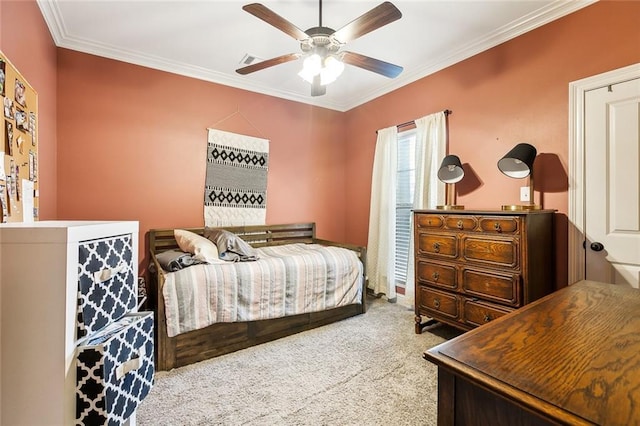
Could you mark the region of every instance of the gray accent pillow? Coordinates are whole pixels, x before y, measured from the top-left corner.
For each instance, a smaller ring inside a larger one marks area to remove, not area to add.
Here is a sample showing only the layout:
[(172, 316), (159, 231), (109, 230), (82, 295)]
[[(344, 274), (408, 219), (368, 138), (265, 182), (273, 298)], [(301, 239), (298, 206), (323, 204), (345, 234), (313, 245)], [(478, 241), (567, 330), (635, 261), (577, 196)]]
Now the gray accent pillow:
[(254, 261), (259, 258), (256, 250), (238, 236), (224, 229), (212, 228), (205, 228), (204, 232), (204, 236), (216, 244), (220, 259), (233, 262)]

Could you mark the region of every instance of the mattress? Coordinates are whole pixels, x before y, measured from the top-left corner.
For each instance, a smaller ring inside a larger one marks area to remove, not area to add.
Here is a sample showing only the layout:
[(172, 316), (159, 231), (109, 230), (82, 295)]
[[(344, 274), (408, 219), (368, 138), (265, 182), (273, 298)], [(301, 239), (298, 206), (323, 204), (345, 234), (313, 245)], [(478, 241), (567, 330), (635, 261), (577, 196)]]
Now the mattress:
[(165, 282), (162, 289), (164, 301), (168, 336), (172, 337), (185, 332), (202, 328), (221, 322), (236, 322), (260, 320), (321, 311), (345, 305), (362, 303), (363, 266), (355, 251), (339, 247), (297, 243), (285, 245), (257, 248), (259, 260), (248, 262), (227, 262), (223, 264), (196, 264), (175, 272), (165, 272)]

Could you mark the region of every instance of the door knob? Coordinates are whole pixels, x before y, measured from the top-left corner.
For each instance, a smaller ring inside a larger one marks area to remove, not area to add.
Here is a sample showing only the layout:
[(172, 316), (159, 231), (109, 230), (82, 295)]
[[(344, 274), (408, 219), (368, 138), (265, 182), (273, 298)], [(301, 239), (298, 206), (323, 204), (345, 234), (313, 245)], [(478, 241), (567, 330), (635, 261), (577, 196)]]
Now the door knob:
[(599, 242), (593, 242), (592, 244), (591, 242), (590, 248), (594, 251), (598, 252), (603, 250), (604, 248), (603, 244)]

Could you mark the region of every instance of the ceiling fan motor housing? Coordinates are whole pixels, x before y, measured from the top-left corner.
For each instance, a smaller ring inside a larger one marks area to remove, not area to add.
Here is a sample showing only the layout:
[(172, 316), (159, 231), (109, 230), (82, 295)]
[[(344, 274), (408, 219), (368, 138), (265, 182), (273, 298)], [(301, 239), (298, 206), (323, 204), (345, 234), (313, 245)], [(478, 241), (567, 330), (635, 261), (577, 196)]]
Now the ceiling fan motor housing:
[(322, 56), (335, 53), (340, 49), (341, 44), (331, 36), (336, 31), (327, 27), (312, 27), (304, 32), (309, 36), (309, 38), (301, 41), (300, 45), (303, 52), (307, 53), (311, 52), (320, 54)]

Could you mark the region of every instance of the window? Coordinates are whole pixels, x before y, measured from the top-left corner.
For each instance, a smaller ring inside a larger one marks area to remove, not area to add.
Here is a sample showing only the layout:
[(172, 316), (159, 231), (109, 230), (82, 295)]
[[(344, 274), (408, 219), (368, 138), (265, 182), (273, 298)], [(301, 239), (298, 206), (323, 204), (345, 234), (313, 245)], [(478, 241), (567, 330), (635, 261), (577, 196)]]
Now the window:
[(402, 294), (407, 280), (407, 268), (409, 257), (409, 248), (411, 232), (411, 211), (413, 207), (415, 179), (415, 156), (416, 130), (414, 129), (398, 133), (396, 200), (396, 242), (395, 265), (396, 287), (399, 287), (398, 292)]

